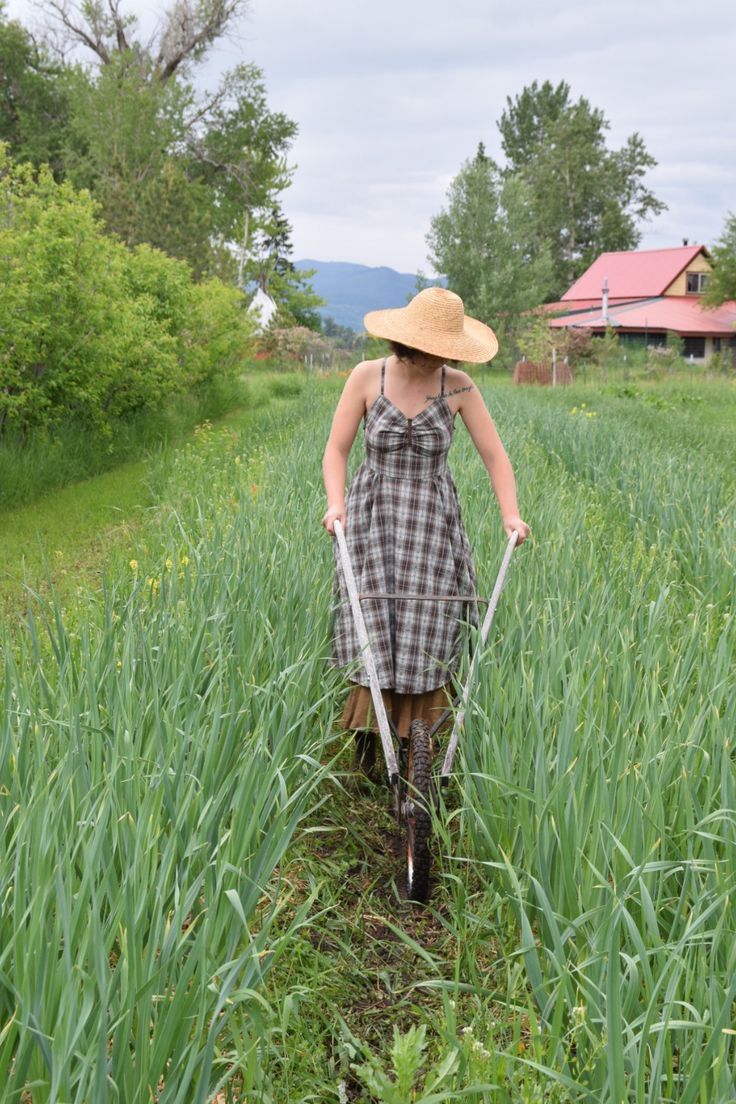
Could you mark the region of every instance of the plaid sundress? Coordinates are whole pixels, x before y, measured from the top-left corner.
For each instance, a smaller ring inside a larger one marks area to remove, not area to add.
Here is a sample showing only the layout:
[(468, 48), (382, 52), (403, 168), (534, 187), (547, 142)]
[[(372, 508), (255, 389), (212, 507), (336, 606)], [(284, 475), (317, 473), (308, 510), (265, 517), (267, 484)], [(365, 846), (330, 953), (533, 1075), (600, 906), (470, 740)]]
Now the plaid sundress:
[[(408, 419), (384, 393), (385, 360), (381, 378), (381, 392), (364, 416), (365, 458), (352, 480), (346, 502), (346, 537), (359, 593), (421, 593), (468, 596), (475, 593), (475, 572), (455, 485), (446, 461), (453, 437), (453, 415), (445, 395), (445, 370), (443, 366), (440, 396), (414, 418)], [(404, 693), (422, 693), (444, 685), (453, 675), (460, 659), (462, 623), (470, 615), (463, 602), (413, 601), (370, 599), (361, 603), (381, 688)], [(335, 541), (337, 606), (335, 613), (333, 666), (356, 665), (360, 651)], [(359, 663), (349, 675), (355, 683), (370, 685), (365, 668)]]

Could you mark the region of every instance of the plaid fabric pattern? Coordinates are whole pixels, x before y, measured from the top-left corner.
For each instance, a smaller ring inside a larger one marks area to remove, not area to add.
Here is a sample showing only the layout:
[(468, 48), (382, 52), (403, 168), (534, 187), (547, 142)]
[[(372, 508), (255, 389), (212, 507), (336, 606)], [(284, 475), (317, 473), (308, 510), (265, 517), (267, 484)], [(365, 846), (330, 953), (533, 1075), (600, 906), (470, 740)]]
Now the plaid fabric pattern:
[[(365, 416), (365, 459), (352, 480), (346, 502), (346, 539), (360, 593), (433, 593), (445, 595), (475, 593), (475, 573), (456, 488), (446, 462), (453, 435), (453, 416), (444, 393), (411, 421), (381, 392)], [(370, 599), (361, 603), (381, 687), (404, 693), (421, 693), (441, 686), (453, 675), (460, 657), (462, 619), (475, 614), (475, 606), (466, 610), (462, 602), (411, 601)], [(355, 665), (360, 651), (335, 541), (336, 564), (334, 650), (333, 665)], [(370, 685), (364, 668), (359, 663), (350, 678), (364, 686)]]

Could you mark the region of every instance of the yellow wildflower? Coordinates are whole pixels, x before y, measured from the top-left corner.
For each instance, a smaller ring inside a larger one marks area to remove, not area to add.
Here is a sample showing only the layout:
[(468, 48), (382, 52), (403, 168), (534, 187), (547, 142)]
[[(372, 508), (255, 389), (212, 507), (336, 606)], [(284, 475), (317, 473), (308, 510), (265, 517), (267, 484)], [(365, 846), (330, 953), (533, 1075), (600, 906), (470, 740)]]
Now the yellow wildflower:
[(138, 561), (135, 559), (131, 559), (129, 563), (130, 569), (134, 572), (136, 572), (138, 568)]
[(189, 560), (188, 556), (184, 555), (185, 556), (182, 556), (180, 560), (180, 564), (185, 567), (189, 564)]
[(167, 558), (165, 562), (165, 566), (167, 571), (171, 571), (173, 564), (173, 562), (171, 558)]

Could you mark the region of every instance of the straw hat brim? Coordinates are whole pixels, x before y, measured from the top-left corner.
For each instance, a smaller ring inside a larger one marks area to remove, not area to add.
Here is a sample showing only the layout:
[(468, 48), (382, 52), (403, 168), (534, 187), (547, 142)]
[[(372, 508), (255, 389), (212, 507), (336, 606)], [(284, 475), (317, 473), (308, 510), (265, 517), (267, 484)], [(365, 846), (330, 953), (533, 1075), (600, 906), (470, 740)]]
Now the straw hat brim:
[(430, 325), (425, 324), (405, 308), (392, 308), (368, 312), (364, 317), (364, 325), (367, 332), (376, 337), (394, 341), (430, 354), (469, 363), (484, 363), (492, 359), (498, 351), (498, 341), (494, 332), (490, 327), (475, 319), (464, 316), (462, 332), (445, 333)]

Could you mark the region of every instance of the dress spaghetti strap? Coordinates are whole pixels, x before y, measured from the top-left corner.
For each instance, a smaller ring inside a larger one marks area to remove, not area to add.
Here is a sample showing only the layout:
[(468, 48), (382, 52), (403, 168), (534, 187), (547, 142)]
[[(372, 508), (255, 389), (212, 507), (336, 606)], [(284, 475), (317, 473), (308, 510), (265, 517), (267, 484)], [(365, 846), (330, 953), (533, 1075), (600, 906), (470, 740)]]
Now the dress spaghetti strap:
[(441, 386), (440, 397), (445, 397), (445, 375), (446, 367), (443, 363), (441, 371)]
[(386, 364), (386, 358), (384, 358), (382, 362), (381, 375), (381, 387), (380, 394), (384, 395), (385, 372)]

